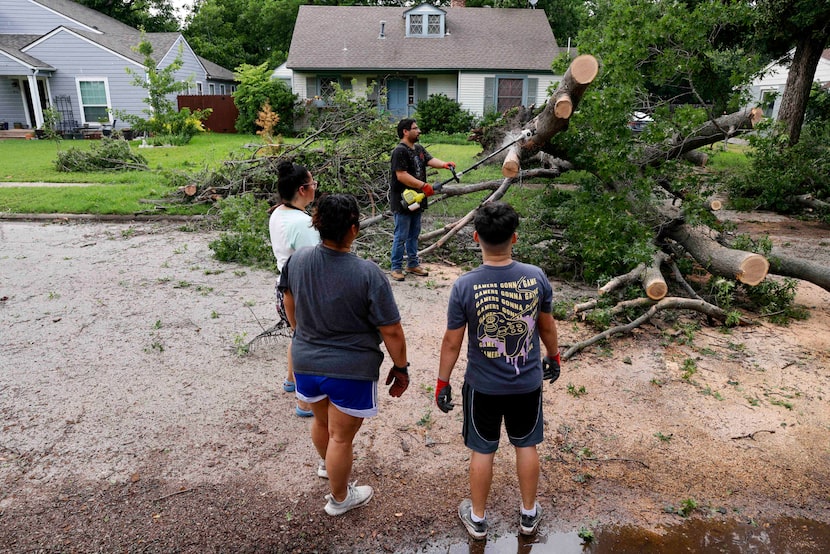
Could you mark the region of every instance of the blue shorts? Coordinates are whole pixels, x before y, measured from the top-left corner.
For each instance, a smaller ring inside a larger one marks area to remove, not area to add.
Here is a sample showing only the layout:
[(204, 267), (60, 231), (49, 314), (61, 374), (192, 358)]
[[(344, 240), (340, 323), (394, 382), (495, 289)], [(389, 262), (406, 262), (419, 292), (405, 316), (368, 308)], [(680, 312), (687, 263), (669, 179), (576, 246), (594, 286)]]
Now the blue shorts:
[(378, 392), (377, 381), (368, 381), (301, 374), (295, 372), (296, 395), (300, 400), (310, 403), (314, 403), (328, 397), (331, 403), (344, 413), (355, 417), (364, 418), (376, 416), (378, 412)]
[(542, 442), (544, 428), (542, 404), (542, 386), (530, 393), (520, 394), (491, 395), (475, 391), (465, 381), (462, 388), (463, 412), (462, 434), (465, 445), (473, 451), (485, 454), (494, 453), (499, 447), (502, 419), (511, 445), (517, 447), (525, 447), (534, 446)]

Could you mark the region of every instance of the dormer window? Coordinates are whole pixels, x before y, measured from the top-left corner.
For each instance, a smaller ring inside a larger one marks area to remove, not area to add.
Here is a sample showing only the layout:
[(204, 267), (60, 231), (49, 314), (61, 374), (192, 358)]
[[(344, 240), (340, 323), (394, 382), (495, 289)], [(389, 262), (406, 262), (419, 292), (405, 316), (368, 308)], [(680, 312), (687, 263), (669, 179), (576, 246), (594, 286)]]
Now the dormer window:
[(445, 19), (446, 12), (433, 6), (426, 4), (421, 5), (405, 13), (407, 37), (443, 37), (446, 26)]

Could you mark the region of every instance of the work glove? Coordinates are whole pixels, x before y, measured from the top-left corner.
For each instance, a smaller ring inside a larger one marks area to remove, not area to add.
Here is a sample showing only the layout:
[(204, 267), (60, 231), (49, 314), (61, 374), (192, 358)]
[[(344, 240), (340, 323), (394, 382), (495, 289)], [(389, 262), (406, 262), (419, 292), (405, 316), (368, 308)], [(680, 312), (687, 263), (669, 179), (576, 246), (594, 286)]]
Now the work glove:
[(400, 397), (408, 387), (409, 383), (408, 368), (409, 363), (404, 367), (398, 367), (393, 365), (386, 379), (386, 385), (392, 385), (389, 390), (390, 397)]
[(444, 169), (448, 169), (453, 168), (453, 170), (456, 166), (457, 165), (453, 162), (445, 162), (443, 166)]
[(432, 185), (428, 183), (424, 183), (424, 184), (421, 190), (425, 195), (427, 197), (434, 195), (436, 191), (435, 190)]
[(542, 361), (543, 376), (543, 380), (549, 380), (550, 383), (554, 383), (560, 376), (560, 353), (557, 351), (556, 355), (552, 357), (548, 356), (545, 356)]
[(451, 386), (448, 382), (438, 378), (436, 388), (436, 401), (437, 405), (442, 412), (447, 413), (454, 408), (454, 404), (452, 401), (452, 391)]

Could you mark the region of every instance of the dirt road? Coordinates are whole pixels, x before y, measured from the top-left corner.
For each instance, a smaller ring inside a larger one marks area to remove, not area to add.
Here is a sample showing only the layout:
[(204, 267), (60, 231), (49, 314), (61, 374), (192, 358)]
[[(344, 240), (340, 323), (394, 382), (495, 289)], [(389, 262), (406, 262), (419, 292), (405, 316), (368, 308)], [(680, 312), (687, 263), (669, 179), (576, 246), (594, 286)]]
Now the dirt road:
[[(315, 475), (316, 458), (308, 436), (308, 421), (292, 416), (293, 399), (279, 388), (284, 371), (286, 339), (258, 343), (252, 353), (240, 356), (238, 349), (275, 320), (272, 273), (214, 261), (208, 246), (215, 233), (181, 231), (181, 224), (49, 223), (0, 222), (0, 552), (43, 551), (217, 552), (310, 551), (339, 552), (416, 551), (466, 540), (454, 512), (466, 492), (467, 453), (460, 441), (460, 410), (445, 416), (434, 407), (432, 394), (449, 287), (459, 270), (433, 265), (430, 278), (392, 284), (402, 312), (414, 382), (400, 400), (382, 394), (379, 416), (365, 423), (356, 440), (354, 476), (377, 490), (370, 505), (336, 520), (322, 512), (327, 485)], [(547, 514), (541, 534), (619, 523), (654, 529), (683, 520), (673, 509), (687, 507), (690, 517), (763, 521), (782, 514), (830, 523), (830, 293), (803, 283), (797, 301), (811, 308), (812, 318), (783, 328), (766, 323), (725, 332), (686, 315), (584, 352), (564, 365), (561, 380), (545, 388), (546, 441), (541, 448), (544, 469), (539, 496)], [(495, 535), (515, 532), (518, 495), (511, 450), (499, 452), (489, 516)], [(830, 230), (781, 226), (777, 238), (793, 248), (814, 248), (826, 255)], [(585, 338), (592, 332), (579, 322), (558, 322), (563, 344)], [(554, 283), (556, 293), (567, 296), (592, 292)], [(460, 391), (461, 368), (452, 376)]]

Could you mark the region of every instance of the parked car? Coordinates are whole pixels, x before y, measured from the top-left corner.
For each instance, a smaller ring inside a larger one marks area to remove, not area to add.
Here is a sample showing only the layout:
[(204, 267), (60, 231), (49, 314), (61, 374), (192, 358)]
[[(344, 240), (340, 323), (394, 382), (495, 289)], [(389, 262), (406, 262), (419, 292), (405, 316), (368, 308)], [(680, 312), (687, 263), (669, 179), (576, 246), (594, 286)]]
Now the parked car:
[(645, 130), (646, 126), (650, 123), (654, 121), (648, 114), (638, 111), (634, 111), (632, 116), (628, 123), (628, 127), (635, 132), (641, 132)]

